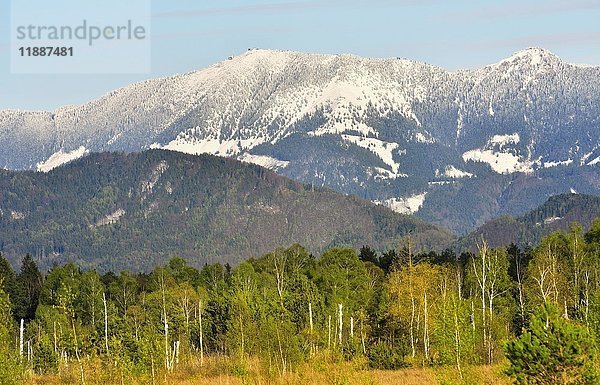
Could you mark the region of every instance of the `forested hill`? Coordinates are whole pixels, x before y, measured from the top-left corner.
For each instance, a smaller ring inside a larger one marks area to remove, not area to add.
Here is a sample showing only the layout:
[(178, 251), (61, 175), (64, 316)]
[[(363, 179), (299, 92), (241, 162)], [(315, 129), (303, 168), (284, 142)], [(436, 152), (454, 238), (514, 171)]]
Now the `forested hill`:
[(42, 268), (75, 260), (84, 268), (110, 269), (149, 270), (176, 255), (188, 259), (192, 265), (199, 266), (216, 261), (233, 263), (262, 254), (279, 246), (299, 242), (315, 253), (340, 245), (359, 247), (366, 244), (379, 249), (395, 247), (399, 238), (410, 233), (414, 241), (422, 247), (441, 249), (449, 245), (453, 237), (449, 232), (412, 217), (395, 213), (388, 209), (354, 197), (295, 182), (255, 165), (209, 155), (195, 156), (161, 150), (150, 150), (145, 152), (128, 154), (112, 153), (93, 154), (46, 173), (0, 171), (0, 251), (14, 263), (29, 252)]
[(519, 217), (505, 216), (488, 222), (473, 232), (457, 241), (456, 248), (461, 250), (468, 249), (475, 250), (478, 241), (485, 239), (491, 247), (504, 247), (513, 243), (521, 247), (528, 247), (536, 244), (545, 236), (556, 230), (566, 230), (576, 222), (585, 228), (589, 227), (596, 218), (600, 218), (600, 196), (570, 193), (557, 195), (550, 198), (541, 206)]

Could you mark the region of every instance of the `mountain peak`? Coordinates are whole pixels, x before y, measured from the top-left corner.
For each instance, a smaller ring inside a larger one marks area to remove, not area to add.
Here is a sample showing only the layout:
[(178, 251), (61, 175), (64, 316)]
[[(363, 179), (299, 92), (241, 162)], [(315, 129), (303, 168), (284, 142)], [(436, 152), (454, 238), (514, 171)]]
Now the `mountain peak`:
[(521, 63), (525, 62), (534, 65), (536, 65), (553, 62), (563, 62), (558, 56), (546, 49), (537, 47), (530, 47), (516, 52), (508, 58), (502, 61), (498, 64), (509, 63), (514, 63), (518, 62)]
[(544, 48), (538, 47), (529, 47), (522, 50), (516, 52), (511, 56), (524, 57), (522, 56), (527, 56), (531, 57), (534, 56), (557, 57), (555, 54), (548, 50)]

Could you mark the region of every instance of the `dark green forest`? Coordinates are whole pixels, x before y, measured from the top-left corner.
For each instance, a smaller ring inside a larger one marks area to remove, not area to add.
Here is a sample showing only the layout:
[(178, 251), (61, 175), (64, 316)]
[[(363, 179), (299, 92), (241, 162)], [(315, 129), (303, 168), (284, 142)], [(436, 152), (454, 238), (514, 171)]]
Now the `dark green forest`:
[(487, 240), (490, 247), (502, 247), (513, 243), (522, 248), (536, 246), (544, 236), (554, 231), (561, 230), (568, 230), (572, 223), (576, 222), (587, 228), (596, 218), (600, 217), (600, 197), (592, 195), (569, 193), (550, 196), (543, 205), (520, 216), (505, 216), (489, 221), (468, 235), (460, 238), (456, 243), (455, 248), (459, 250), (477, 250), (477, 243), (483, 238)]
[(80, 368), (80, 376), (72, 380), (83, 383), (93, 375), (85, 369), (90, 361), (100, 362), (105, 373), (119, 373), (122, 383), (156, 383), (159, 373), (168, 373), (192, 358), (203, 360), (217, 356), (228, 356), (242, 363), (250, 357), (260, 360), (274, 373), (288, 373), (315, 355), (326, 353), (343, 362), (362, 357), (366, 366), (374, 369), (449, 366), (461, 372), (472, 366), (511, 362), (506, 373), (521, 383), (596, 383), (596, 342), (600, 336), (600, 219), (587, 230), (574, 223), (568, 231), (557, 231), (543, 238), (535, 247), (523, 250), (515, 246), (491, 249), (482, 238), (477, 253), (423, 252), (407, 237), (398, 247), (379, 254), (366, 245), (360, 249), (332, 248), (315, 257), (300, 245), (277, 249), (260, 257), (248, 259), (233, 267), (216, 263), (197, 269), (178, 256), (148, 273), (126, 271), (101, 273), (68, 263), (41, 272), (31, 255), (22, 258), (20, 270), (14, 271), (6, 258), (0, 258), (0, 375), (3, 384), (19, 383), (30, 376), (56, 373), (68, 366)]
[(380, 251), (393, 247), (401, 237), (410, 233), (418, 246), (442, 250), (452, 242), (453, 236), (450, 232), (411, 216), (398, 214), (386, 208), (355, 197), (293, 181), (259, 166), (209, 155), (196, 156), (161, 150), (151, 150), (140, 153), (114, 153), (92, 154), (46, 173), (0, 170), (0, 250), (16, 267), (23, 255), (30, 254), (42, 269), (75, 261), (84, 269), (150, 271), (156, 266), (165, 264), (173, 254), (189, 260), (190, 265), (200, 268), (206, 263), (225, 262), (236, 264), (251, 256), (260, 256), (282, 245), (300, 243), (312, 253), (318, 254), (337, 246), (359, 247), (365, 243)]

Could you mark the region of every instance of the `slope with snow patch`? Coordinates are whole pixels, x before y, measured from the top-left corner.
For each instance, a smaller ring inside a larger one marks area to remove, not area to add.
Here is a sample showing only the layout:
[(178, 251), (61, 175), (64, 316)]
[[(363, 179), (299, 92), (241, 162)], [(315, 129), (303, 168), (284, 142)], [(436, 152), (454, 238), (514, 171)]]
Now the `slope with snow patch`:
[(419, 194), (415, 194), (407, 197), (391, 198), (381, 201), (374, 201), (374, 203), (382, 205), (387, 207), (391, 209), (396, 212), (403, 214), (413, 214), (417, 212), (424, 204), (427, 193), (428, 192), (424, 192)]
[(494, 135), (489, 139), (484, 147), (473, 149), (463, 153), (462, 157), (465, 162), (470, 161), (487, 163), (496, 173), (503, 174), (508, 174), (518, 172), (529, 173), (533, 171), (532, 167), (534, 162), (519, 154), (519, 150), (515, 147), (520, 143), (520, 137), (518, 133), (512, 134)]
[(400, 165), (394, 159), (394, 150), (397, 150), (399, 147), (398, 143), (390, 143), (377, 139), (344, 134), (342, 137), (344, 140), (363, 148), (367, 149), (380, 158), (384, 163), (390, 167), (392, 174), (399, 176), (403, 176), (406, 174), (399, 174)]
[(289, 161), (280, 160), (269, 156), (261, 155), (253, 155), (248, 153), (244, 153), (244, 154), (238, 157), (237, 159), (243, 162), (248, 163), (256, 164), (263, 167), (276, 171), (286, 168), (290, 163)]
[(435, 176), (438, 177), (443, 177), (456, 179), (463, 178), (470, 178), (474, 176), (474, 174), (461, 170), (452, 165), (447, 165), (445, 168), (443, 173), (436, 169)]
[(36, 163), (37, 171), (42, 172), (48, 172), (55, 168), (67, 163), (71, 161), (79, 158), (83, 156), (89, 152), (84, 146), (80, 146), (80, 147), (74, 150), (69, 152), (65, 152), (61, 149), (57, 152), (53, 154), (46, 160), (42, 162)]

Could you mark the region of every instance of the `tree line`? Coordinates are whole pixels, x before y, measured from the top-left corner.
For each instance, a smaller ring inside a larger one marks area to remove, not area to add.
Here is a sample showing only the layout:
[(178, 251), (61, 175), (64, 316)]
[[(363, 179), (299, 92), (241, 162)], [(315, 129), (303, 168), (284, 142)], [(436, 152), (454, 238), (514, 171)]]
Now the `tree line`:
[(344, 361), (362, 357), (370, 368), (392, 369), (408, 366), (453, 366), (460, 372), (465, 366), (500, 363), (506, 354), (522, 359), (524, 348), (534, 335), (546, 333), (551, 319), (581, 328), (577, 335), (593, 351), (600, 328), (600, 219), (586, 232), (576, 224), (569, 231), (551, 233), (532, 249), (522, 250), (512, 244), (509, 248), (491, 249), (482, 238), (477, 253), (425, 252), (415, 250), (409, 238), (397, 249), (378, 253), (366, 246), (360, 249), (332, 248), (316, 258), (300, 245), (278, 249), (261, 257), (249, 259), (234, 267), (215, 263), (198, 270), (177, 256), (149, 273), (84, 271), (71, 262), (41, 273), (32, 257), (25, 256), (17, 273), (4, 257), (0, 257), (0, 377), (17, 383), (30, 373), (55, 373), (64, 365), (79, 365), (81, 384), (86, 382), (85, 360), (98, 360), (130, 376), (149, 379), (171, 370), (192, 357), (225, 356), (243, 359), (257, 356), (276, 373), (286, 373), (317, 354), (330, 354)]

